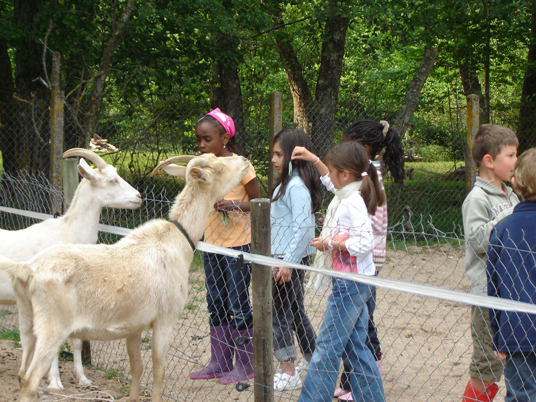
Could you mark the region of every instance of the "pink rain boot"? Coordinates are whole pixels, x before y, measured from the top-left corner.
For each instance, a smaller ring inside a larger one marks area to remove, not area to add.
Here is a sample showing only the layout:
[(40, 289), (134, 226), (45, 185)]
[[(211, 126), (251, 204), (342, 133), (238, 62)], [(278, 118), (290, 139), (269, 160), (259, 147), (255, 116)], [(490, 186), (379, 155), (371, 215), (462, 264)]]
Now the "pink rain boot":
[[(231, 372), (227, 374), (220, 380), (220, 384), (230, 384), (251, 379), (254, 377), (253, 362), (253, 344), (251, 339), (253, 330), (248, 328), (247, 330), (233, 331), (233, 336), (235, 348), (235, 352), (236, 360), (234, 368)], [(243, 342), (246, 343), (239, 344)]]
[(210, 327), (211, 345), (211, 359), (208, 365), (200, 371), (190, 373), (190, 379), (204, 379), (219, 378), (229, 373), (233, 368), (233, 352), (231, 344), (231, 327), (229, 326)]

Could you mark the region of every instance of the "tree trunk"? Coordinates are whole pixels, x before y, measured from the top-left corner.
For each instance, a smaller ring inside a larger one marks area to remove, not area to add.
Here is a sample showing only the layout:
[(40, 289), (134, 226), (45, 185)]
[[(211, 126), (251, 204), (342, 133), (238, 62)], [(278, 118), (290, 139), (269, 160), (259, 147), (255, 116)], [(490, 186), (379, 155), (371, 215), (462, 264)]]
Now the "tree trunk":
[[(310, 132), (310, 124), (308, 114), (308, 109), (313, 103), (312, 95), (303, 73), (303, 67), (297, 57), (292, 44), (292, 39), (286, 30), (282, 29), (275, 34), (275, 46), (286, 73), (293, 99), (294, 115), (294, 122), (296, 126), (306, 132)], [(283, 20), (280, 16), (274, 17), (274, 26), (281, 26), (285, 24)]]
[(109, 74), (111, 59), (114, 53), (124, 39), (125, 27), (126, 23), (129, 19), (132, 13), (132, 6), (133, 0), (127, 0), (119, 22), (101, 58), (98, 72), (96, 76), (90, 101), (88, 102), (86, 114), (83, 126), (84, 128), (84, 134), (83, 143), (78, 145), (81, 147), (87, 147), (95, 129), (97, 115), (99, 111), (101, 98), (105, 87), (107, 78)]
[(349, 20), (346, 16), (342, 14), (338, 8), (332, 5), (332, 12), (329, 16), (325, 24), (321, 54), (321, 62), (316, 87), (314, 111), (312, 111), (312, 117), (313, 123), (311, 137), (313, 144), (315, 144), (317, 151), (321, 156), (325, 155), (333, 143), (335, 128), (335, 116), (336, 110), (345, 49), (346, 36)]
[[(459, 57), (458, 62), (461, 80), (465, 96), (473, 94), (477, 95), (482, 100), (484, 100), (484, 93), (483, 95), (481, 84), (471, 56), (472, 52), (472, 47), (469, 47), (468, 53), (460, 58)], [(480, 122), (485, 122), (489, 121), (489, 117), (486, 114), (484, 109), (481, 109)]]
[(518, 154), (536, 145), (536, 7), (532, 5), (531, 10), (532, 17), (531, 22), (531, 42), (529, 46), (527, 65), (523, 83), (521, 99), (519, 126), (517, 131), (517, 135), (520, 143), (518, 150)]
[(402, 106), (393, 125), (398, 132), (401, 138), (403, 138), (411, 122), (413, 115), (416, 110), (418, 100), (423, 87), (433, 67), (438, 51), (434, 48), (429, 48), (425, 50), (423, 58), (418, 69), (414, 75), (412, 80), (407, 89)]
[(219, 96), (219, 101), (211, 102), (218, 107), (225, 113), (232, 117), (235, 125), (236, 144), (238, 153), (244, 154), (246, 133), (245, 126), (245, 118), (239, 73), (239, 65), (240, 55), (238, 49), (238, 42), (235, 36), (220, 36), (217, 41), (222, 57), (217, 62), (217, 71), (219, 76), (220, 86), (218, 90), (213, 92)]

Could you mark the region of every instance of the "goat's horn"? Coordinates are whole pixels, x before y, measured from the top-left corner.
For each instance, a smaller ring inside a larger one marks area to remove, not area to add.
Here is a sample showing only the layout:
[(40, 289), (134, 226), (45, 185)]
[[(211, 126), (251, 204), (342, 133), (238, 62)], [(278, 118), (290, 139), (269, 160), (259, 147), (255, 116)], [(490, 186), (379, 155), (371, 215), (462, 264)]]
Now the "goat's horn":
[(104, 169), (108, 165), (107, 162), (94, 152), (90, 150), (82, 148), (73, 148), (68, 150), (63, 153), (63, 158), (67, 158), (73, 156), (80, 156), (86, 158), (95, 164), (98, 169)]
[(160, 162), (153, 170), (151, 174), (152, 177), (159, 170), (165, 166), (166, 166), (173, 163), (187, 163), (191, 160), (195, 158), (196, 158), (196, 156), (190, 155), (178, 155), (180, 156), (176, 156), (172, 157)]

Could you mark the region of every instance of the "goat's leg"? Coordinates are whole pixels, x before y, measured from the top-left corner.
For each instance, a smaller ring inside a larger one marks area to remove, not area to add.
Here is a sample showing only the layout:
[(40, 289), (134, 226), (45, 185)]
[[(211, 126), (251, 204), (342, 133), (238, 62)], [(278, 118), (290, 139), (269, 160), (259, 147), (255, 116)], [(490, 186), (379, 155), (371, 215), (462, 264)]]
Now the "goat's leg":
[(64, 388), (61, 381), (60, 377), (59, 364), (59, 356), (57, 353), (52, 363), (49, 371), (48, 376), (49, 383), (48, 388), (53, 389), (61, 390)]
[(152, 402), (160, 402), (161, 400), (162, 387), (163, 383), (165, 366), (165, 359), (168, 350), (172, 332), (172, 319), (163, 320), (153, 325), (152, 353), (153, 367), (153, 385)]
[(19, 384), (21, 382), (32, 361), (34, 355), (36, 340), (36, 338), (33, 332), (33, 325), (32, 314), (28, 315), (21, 309), (19, 309), (19, 313), (20, 341), (22, 347), (22, 351), (21, 366), (18, 375)]
[(64, 339), (70, 334), (67, 332), (63, 334), (50, 334), (39, 336), (37, 338), (34, 355), (29, 367), (21, 381), (21, 393), (20, 402), (36, 402), (39, 383), (50, 367), (53, 360), (58, 354)]
[(139, 385), (141, 376), (143, 372), (143, 365), (141, 359), (140, 345), (141, 343), (141, 332), (136, 332), (128, 337), (126, 341), (127, 345), (127, 350), (129, 357), (132, 375), (131, 387), (129, 395), (129, 402), (139, 402)]
[(83, 344), (81, 339), (76, 338), (72, 338), (71, 341), (73, 353), (74, 366), (73, 367), (76, 378), (78, 378), (78, 386), (92, 386), (92, 381), (87, 378), (84, 373), (83, 365), (82, 360), (82, 346)]

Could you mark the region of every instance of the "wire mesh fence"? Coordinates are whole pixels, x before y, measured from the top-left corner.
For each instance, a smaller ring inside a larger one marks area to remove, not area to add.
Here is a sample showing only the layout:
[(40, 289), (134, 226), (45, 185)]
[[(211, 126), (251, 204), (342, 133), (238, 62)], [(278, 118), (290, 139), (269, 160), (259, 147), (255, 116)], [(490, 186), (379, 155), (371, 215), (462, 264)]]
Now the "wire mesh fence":
[[(470, 329), (470, 305), (454, 300), (443, 300), (380, 287), (377, 290), (377, 306), (374, 315), (382, 350), (382, 379), (387, 401), (447, 401), (460, 399), (468, 377), (467, 372), (471, 358), (472, 344)], [(253, 386), (239, 392), (234, 384), (220, 385), (220, 378), (191, 380), (190, 374), (206, 367), (211, 357), (211, 340), (210, 317), (207, 307), (207, 288), (202, 253), (196, 252), (190, 271), (188, 304), (178, 320), (167, 358), (166, 376), (163, 394), (171, 400), (205, 399), (226, 401), (233, 400), (253, 400)], [(386, 262), (380, 274), (384, 278), (463, 291), (468, 290), (464, 276), (464, 240), (454, 232), (444, 232), (437, 229), (430, 217), (411, 220), (411, 227), (404, 221), (391, 226), (388, 233)], [(163, 193), (160, 187), (156, 186), (144, 193), (144, 206), (127, 220), (119, 217), (122, 212), (108, 208), (101, 217), (101, 222), (111, 224), (128, 222), (127, 226), (134, 227), (155, 216), (166, 216), (172, 198), (171, 193)], [(128, 378), (130, 369), (124, 341), (92, 342), (92, 364), (104, 370)], [(320, 328), (331, 289), (317, 295), (312, 289), (305, 288), (303, 306), (315, 332)], [(143, 387), (152, 388), (151, 342), (151, 332), (142, 334), (142, 352), (144, 364)], [(3, 211), (0, 215), (2, 228), (14, 229), (24, 227), (35, 222)], [(1, 307), (0, 326), (16, 331), (18, 324), (15, 308)], [(26, 185), (17, 188), (32, 188), (35, 184), (40, 191), (21, 192), (17, 197), (24, 198), (31, 194), (44, 194), (50, 187), (42, 184), (40, 180), (28, 180)], [(275, 400), (297, 400), (301, 390), (297, 388), (275, 392)], [(116, 241), (119, 236), (102, 234), (100, 241), (107, 243)], [(307, 362), (298, 346), (296, 365)], [(504, 381), (500, 381), (500, 395), (504, 395)], [(279, 361), (273, 356), (274, 373)], [(47, 203), (48, 195), (36, 203)], [(304, 381), (306, 372), (297, 370)], [(235, 341), (231, 339), (227, 346), (233, 347)], [(251, 385), (256, 379), (250, 379), (245, 385)], [(305, 273), (305, 282), (309, 275)]]
[[(461, 229), (461, 205), (465, 196), (465, 175), (463, 155), (466, 144), (464, 108), (460, 108), (449, 122), (445, 116), (437, 125), (429, 124), (426, 130), (415, 126), (403, 140), (406, 148), (406, 179), (403, 187), (394, 185), (388, 175), (384, 180), (389, 206), (389, 224), (386, 261), (379, 277), (464, 291), (468, 290), (464, 277), (464, 242)], [(382, 379), (387, 401), (443, 401), (460, 400), (467, 380), (472, 351), (470, 324), (470, 306), (462, 302), (441, 300), (378, 286), (377, 291), (377, 307), (374, 315), (382, 348)], [(92, 143), (142, 195), (143, 207), (132, 212), (104, 208), (100, 222), (120, 227), (133, 228), (152, 218), (166, 216), (172, 201), (184, 184), (179, 180), (149, 177), (150, 171), (167, 156), (197, 152), (194, 130), (196, 121), (210, 109), (207, 102), (193, 103), (167, 102), (126, 108), (108, 107), (101, 117)], [(169, 353), (164, 395), (173, 400), (205, 399), (212, 400), (253, 400), (253, 386), (240, 392), (232, 385), (220, 384), (219, 379), (190, 379), (190, 373), (206, 368), (211, 356), (211, 334), (203, 253), (197, 252), (190, 270), (188, 304), (179, 318)], [(2, 135), (3, 172), (0, 205), (38, 212), (51, 212), (51, 199), (61, 192), (47, 181), (48, 154), (46, 114), (37, 103), (26, 103), (11, 109), (12, 133), (21, 130), (25, 133), (23, 147), (14, 136)], [(237, 133), (237, 152), (247, 157), (255, 167), (262, 194), (268, 195), (269, 108), (266, 102), (248, 106), (244, 119), (246, 130)], [(308, 125), (317, 153), (322, 154), (341, 139), (342, 133), (350, 123), (361, 118), (390, 119), (389, 106), (375, 109), (362, 103), (338, 104), (336, 118), (325, 126), (315, 116), (320, 114), (313, 104), (308, 111)], [(92, 343), (93, 365), (128, 378), (130, 371), (124, 341)], [(320, 328), (330, 290), (318, 295), (306, 287), (303, 297), (304, 310), (315, 332)], [(66, 107), (66, 145), (76, 146), (82, 136), (81, 111)], [(0, 216), (2, 229), (18, 230), (39, 220), (2, 212)], [(150, 332), (143, 334), (142, 351), (145, 367), (142, 382), (148, 388), (152, 387)], [(1, 308), (0, 325), (11, 330), (18, 327), (15, 308)], [(275, 393), (276, 400), (296, 400), (301, 392), (299, 387)], [(292, 110), (287, 106), (283, 111), (283, 127), (294, 126)], [(114, 243), (121, 235), (100, 232), (99, 243)], [(297, 368), (307, 361), (298, 346), (296, 362)], [(279, 362), (274, 355), (274, 371)], [(234, 347), (233, 337), (226, 346)], [(500, 392), (504, 395), (504, 380)], [(310, 274), (304, 273), (306, 283)]]

